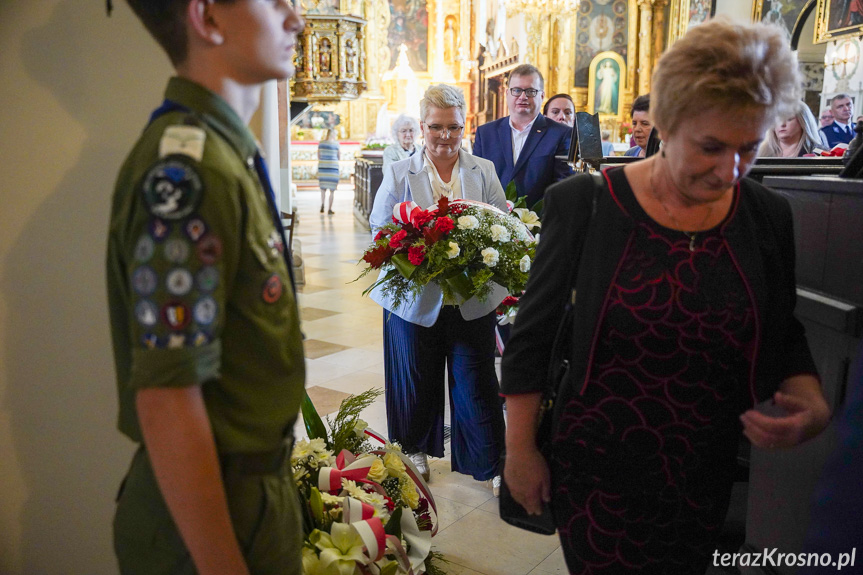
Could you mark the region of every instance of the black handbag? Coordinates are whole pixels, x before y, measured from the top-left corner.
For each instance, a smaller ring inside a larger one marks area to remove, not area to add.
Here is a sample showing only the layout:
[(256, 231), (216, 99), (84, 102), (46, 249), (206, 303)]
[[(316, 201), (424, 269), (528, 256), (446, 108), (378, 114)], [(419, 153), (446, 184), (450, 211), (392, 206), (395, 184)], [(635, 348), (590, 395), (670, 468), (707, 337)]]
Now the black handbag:
[[(537, 448), (547, 461), (551, 452), (552, 416), (559, 389), (570, 368), (570, 352), (572, 348), (572, 337), (574, 326), (575, 281), (577, 274), (573, 273), (570, 279), (570, 296), (564, 308), (562, 317), (552, 346), (546, 386), (541, 399), (536, 436)], [(506, 456), (504, 452), (501, 462), (501, 471), (502, 479), (499, 496), (499, 511), (501, 519), (508, 524), (539, 534), (552, 535), (556, 533), (556, 527), (550, 505), (544, 502), (541, 515), (531, 515), (514, 499), (503, 478)], [(597, 197), (603, 181), (601, 175), (594, 174), (594, 190), (591, 215), (591, 220), (596, 212)], [(581, 252), (585, 249), (583, 244)]]

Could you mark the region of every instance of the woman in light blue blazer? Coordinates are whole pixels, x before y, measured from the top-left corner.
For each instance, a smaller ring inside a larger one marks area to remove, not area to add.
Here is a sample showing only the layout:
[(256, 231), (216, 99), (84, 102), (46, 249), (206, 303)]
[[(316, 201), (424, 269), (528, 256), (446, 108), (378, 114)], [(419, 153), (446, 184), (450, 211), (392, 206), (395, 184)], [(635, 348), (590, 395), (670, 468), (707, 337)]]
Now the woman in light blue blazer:
[[(384, 308), (385, 389), (389, 438), (400, 443), (425, 477), (429, 475), (427, 456), (442, 457), (444, 453), (444, 372), (448, 373), (451, 420), (451, 455), (453, 471), (469, 474), (478, 480), (495, 479), (493, 485), (499, 486), (498, 464), (504, 441), (504, 424), (494, 363), (494, 310), (507, 294), (504, 288), (497, 285), (485, 303), (472, 299), (460, 304), (445, 301), (439, 286), (430, 283), (415, 300), (398, 306), (377, 287), (370, 296)], [(506, 199), (492, 163), (464, 152), (460, 147), (465, 122), (466, 106), (462, 92), (456, 88), (442, 84), (429, 87), (420, 103), (421, 127), (425, 143), (419, 153), (387, 166), (369, 219), (373, 234), (392, 220), (394, 205), (411, 200), (424, 209), (435, 206), (441, 196), (485, 202), (506, 212)]]

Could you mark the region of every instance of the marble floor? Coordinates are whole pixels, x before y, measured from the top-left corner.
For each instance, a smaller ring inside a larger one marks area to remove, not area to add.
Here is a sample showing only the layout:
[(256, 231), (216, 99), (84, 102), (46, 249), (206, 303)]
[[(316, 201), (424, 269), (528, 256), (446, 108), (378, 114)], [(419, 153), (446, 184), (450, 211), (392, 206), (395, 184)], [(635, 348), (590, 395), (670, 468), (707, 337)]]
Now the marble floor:
[[(294, 231), (304, 260), (305, 285), (301, 287), (299, 300), (306, 342), (307, 388), (316, 388), (309, 392), (322, 400), (316, 404), (320, 412), (333, 409), (342, 393), (353, 394), (372, 388), (383, 388), (382, 312), (379, 306), (362, 295), (362, 291), (375, 280), (372, 276), (353, 282), (363, 269), (357, 263), (371, 236), (355, 219), (352, 212), (353, 187), (343, 186), (337, 192), (333, 215), (319, 214), (320, 196), (317, 191), (299, 191), (296, 200), (299, 218)], [(432, 460), (430, 485), (440, 513), (440, 529), (433, 541), (433, 548), (442, 553), (449, 562), (445, 570), (451, 575), (534, 575), (563, 574), (567, 573), (557, 538), (537, 535), (506, 525), (498, 518), (496, 501), (488, 484), (451, 471), (448, 457)], [(385, 407), (382, 396), (362, 414), (372, 429), (386, 433)]]

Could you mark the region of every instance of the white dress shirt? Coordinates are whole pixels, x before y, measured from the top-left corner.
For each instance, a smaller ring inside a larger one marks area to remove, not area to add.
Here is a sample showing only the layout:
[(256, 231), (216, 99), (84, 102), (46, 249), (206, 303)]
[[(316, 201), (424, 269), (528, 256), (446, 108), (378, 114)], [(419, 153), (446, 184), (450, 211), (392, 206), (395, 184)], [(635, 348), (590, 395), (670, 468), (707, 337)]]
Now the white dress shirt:
[(517, 163), (520, 153), (523, 148), (532, 127), (538, 115), (522, 130), (519, 130), (513, 125), (511, 116), (509, 121), (512, 136), (513, 158), (513, 165)]

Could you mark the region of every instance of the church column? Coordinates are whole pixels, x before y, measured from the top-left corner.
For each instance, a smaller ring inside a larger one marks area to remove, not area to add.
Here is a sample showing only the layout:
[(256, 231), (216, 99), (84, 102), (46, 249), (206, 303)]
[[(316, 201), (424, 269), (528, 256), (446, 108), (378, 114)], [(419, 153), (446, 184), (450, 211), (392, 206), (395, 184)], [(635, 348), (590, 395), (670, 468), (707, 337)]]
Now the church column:
[(436, 82), (443, 81), (446, 75), (445, 71), (446, 65), (443, 58), (444, 52), (444, 36), (443, 31), (445, 27), (445, 9), (443, 0), (429, 0), (427, 4), (427, 10), (431, 11), (433, 10), (435, 26), (434, 31), (434, 51), (433, 72), (432, 76)]
[(653, 12), (651, 0), (638, 0), (639, 12), (639, 31), (638, 36), (639, 40), (638, 55), (638, 90), (637, 95), (647, 94), (650, 90), (650, 78), (652, 59), (652, 29)]
[(664, 51), (665, 47), (665, 42), (667, 37), (665, 17), (665, 8), (668, 4), (668, 0), (653, 0), (653, 36), (654, 42), (650, 72), (651, 75), (657, 61)]

